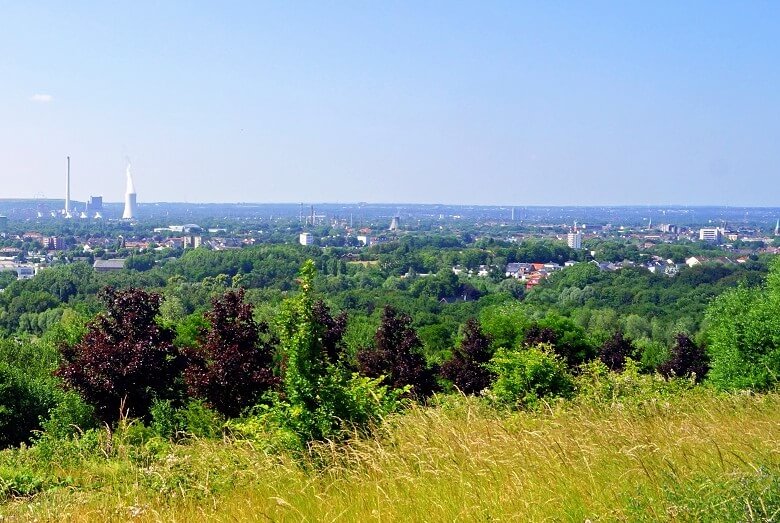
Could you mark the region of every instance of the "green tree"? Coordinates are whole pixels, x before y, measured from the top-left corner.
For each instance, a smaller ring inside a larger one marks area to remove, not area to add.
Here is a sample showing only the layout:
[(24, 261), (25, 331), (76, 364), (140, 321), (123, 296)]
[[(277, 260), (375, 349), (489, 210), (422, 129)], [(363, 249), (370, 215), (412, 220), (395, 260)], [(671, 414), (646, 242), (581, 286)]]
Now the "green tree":
[(338, 438), (353, 428), (366, 429), (378, 422), (384, 414), (396, 408), (398, 396), (380, 385), (379, 381), (351, 374), (344, 368), (330, 360), (327, 344), (339, 344), (328, 332), (328, 326), (318, 320), (322, 312), (318, 310), (314, 292), (315, 266), (313, 261), (309, 260), (302, 265), (299, 280), (300, 290), (299, 294), (283, 302), (278, 324), (280, 344), (284, 364), (283, 387), (286, 399), (277, 406), (278, 422), (294, 433), (302, 442), (330, 438)]
[(40, 378), (27, 376), (23, 370), (11, 367), (4, 363), (0, 362), (0, 448), (21, 443), (31, 437), (34, 430), (40, 429), (41, 420), (55, 404), (55, 389), (45, 380)]
[(765, 390), (777, 383), (780, 372), (780, 260), (772, 264), (765, 286), (758, 288), (741, 287), (722, 293), (708, 308), (706, 314), (708, 352), (711, 359), (711, 367), (708, 377), (711, 382), (722, 389), (748, 389)]
[(553, 396), (567, 396), (573, 391), (573, 382), (565, 363), (549, 346), (542, 344), (530, 348), (517, 350), (507, 349), (499, 349), (493, 357), (489, 366), (496, 376), (491, 389), (494, 397), (501, 403), (513, 406), (534, 406), (543, 398)]

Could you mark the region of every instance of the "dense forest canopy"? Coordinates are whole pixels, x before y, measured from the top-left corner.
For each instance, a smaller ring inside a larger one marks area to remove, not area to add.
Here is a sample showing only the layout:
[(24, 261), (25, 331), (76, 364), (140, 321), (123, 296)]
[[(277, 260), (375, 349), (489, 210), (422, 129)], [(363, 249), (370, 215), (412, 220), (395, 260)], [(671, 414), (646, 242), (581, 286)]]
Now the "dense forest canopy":
[[(335, 391), (353, 387), (385, 387), (421, 401), (432, 392), (456, 387), (474, 394), (496, 382), (501, 390), (532, 389), (534, 395), (562, 392), (583, 363), (600, 358), (611, 369), (621, 371), (627, 358), (637, 363), (642, 372), (701, 373), (705, 345), (723, 353), (724, 337), (738, 335), (723, 330), (722, 317), (760, 294), (770, 259), (757, 257), (738, 264), (704, 264), (681, 268), (676, 277), (653, 273), (637, 265), (607, 271), (561, 243), (535, 239), (518, 244), (490, 241), (467, 244), (456, 236), (409, 236), (354, 253), (348, 249), (276, 245), (264, 245), (224, 251), (191, 248), (177, 258), (160, 251), (132, 254), (121, 272), (99, 273), (83, 261), (49, 268), (30, 280), (10, 281), (0, 296), (4, 380), (6, 424), (25, 418), (5, 444), (26, 440), (56, 407), (77, 391), (98, 419), (112, 420), (121, 406), (147, 418), (155, 400), (183, 406), (189, 397), (201, 399), (224, 415), (237, 416), (257, 402), (274, 402), (267, 394), (284, 393), (285, 373), (290, 363), (283, 347), (297, 336), (293, 318), (279, 322), (300, 292), (299, 270), (306, 265), (307, 294), (316, 295), (318, 313), (308, 320), (329, 332), (328, 352), (339, 355), (323, 359), (321, 375), (308, 378)], [(122, 361), (143, 373), (166, 368), (167, 380), (143, 385), (142, 390), (118, 389), (117, 377), (90, 374), (89, 368), (104, 369), (119, 346)], [(507, 263), (540, 262), (570, 265), (529, 288), (503, 272)], [(507, 385), (507, 379), (521, 368), (527, 373), (564, 372), (556, 386)], [(143, 333), (157, 332), (158, 339), (142, 342), (138, 334), (122, 333), (121, 310), (145, 310)], [(721, 359), (714, 358), (713, 375), (719, 383), (732, 383)], [(767, 375), (738, 382), (745, 386), (768, 387), (772, 379)], [(591, 247), (620, 251), (614, 258), (631, 257), (621, 246), (601, 243)], [(135, 295), (135, 305), (117, 306), (114, 300)], [(326, 428), (307, 425), (306, 434), (327, 434)], [(349, 373), (378, 382), (350, 382)], [(24, 359), (40, 353), (35, 365), (26, 366)], [(308, 348), (307, 358), (323, 349)], [(154, 357), (144, 351), (154, 348), (159, 351)], [(125, 358), (138, 350), (136, 359)]]

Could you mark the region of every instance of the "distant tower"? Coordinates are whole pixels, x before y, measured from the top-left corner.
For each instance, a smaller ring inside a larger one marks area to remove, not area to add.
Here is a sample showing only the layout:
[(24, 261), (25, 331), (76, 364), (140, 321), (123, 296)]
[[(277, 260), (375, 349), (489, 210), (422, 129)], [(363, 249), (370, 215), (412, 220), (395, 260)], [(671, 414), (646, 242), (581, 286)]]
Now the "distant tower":
[(70, 201), (70, 156), (67, 157), (67, 162), (65, 186), (64, 216), (67, 218), (71, 218)]
[(567, 235), (567, 244), (570, 248), (575, 249), (582, 249), (582, 240), (583, 234), (579, 231), (577, 225), (576, 220), (572, 229)]
[(774, 235), (776, 236), (780, 236), (780, 219), (778, 219), (774, 231)]
[(390, 231), (396, 231), (399, 229), (400, 225), (400, 218), (397, 212), (393, 217), (389, 228)]
[(125, 205), (122, 219), (129, 220), (137, 219), (137, 204), (136, 199), (137, 197), (132, 178), (130, 167), (129, 163), (126, 170), (127, 185), (125, 199)]

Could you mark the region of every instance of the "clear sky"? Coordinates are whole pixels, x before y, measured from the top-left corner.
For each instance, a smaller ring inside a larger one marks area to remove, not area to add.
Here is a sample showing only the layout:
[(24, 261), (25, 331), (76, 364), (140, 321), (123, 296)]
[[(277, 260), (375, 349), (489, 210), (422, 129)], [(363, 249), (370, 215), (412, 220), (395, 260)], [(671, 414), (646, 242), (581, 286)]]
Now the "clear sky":
[(413, 202), (526, 205), (679, 204), (780, 205), (780, 2), (705, 1), (509, 2), (258, 2), (45, 2), (0, 0), (0, 197), (62, 197), (66, 155), (72, 156), (72, 197), (83, 200), (93, 193), (114, 202), (123, 199), (126, 156), (131, 159), (139, 201), (244, 202)]

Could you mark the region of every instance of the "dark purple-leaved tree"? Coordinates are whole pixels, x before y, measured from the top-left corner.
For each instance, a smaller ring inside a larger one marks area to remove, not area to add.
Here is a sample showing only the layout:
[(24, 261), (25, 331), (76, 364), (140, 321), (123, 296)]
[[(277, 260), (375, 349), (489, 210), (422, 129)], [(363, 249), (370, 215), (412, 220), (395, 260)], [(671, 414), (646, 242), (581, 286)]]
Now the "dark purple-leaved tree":
[(599, 358), (610, 370), (617, 371), (621, 371), (625, 368), (626, 359), (634, 353), (635, 348), (631, 341), (623, 336), (623, 332), (617, 331), (608, 339), (604, 342), (599, 351)]
[(256, 404), (264, 393), (277, 386), (279, 381), (273, 370), (273, 358), (277, 341), (270, 336), (268, 324), (256, 322), (253, 317), (253, 307), (244, 301), (244, 289), (229, 291), (219, 297), (212, 299), (212, 309), (205, 315), (208, 325), (201, 333), (197, 348), (187, 351), (188, 362), (185, 374), (185, 379), (190, 395), (203, 399), (215, 410), (227, 416), (234, 417), (239, 415), (243, 409)]
[(486, 365), (492, 357), (491, 342), (490, 338), (484, 334), (478, 321), (471, 317), (465, 324), (462, 341), (459, 346), (454, 348), (452, 358), (443, 363), (441, 369), (441, 375), (452, 382), (461, 391), (465, 394), (476, 394), (488, 387), (492, 383), (493, 374)]
[(390, 305), (384, 307), (380, 325), (375, 334), (373, 346), (360, 350), (357, 355), (358, 367), (361, 374), (374, 378), (384, 376), (384, 384), (396, 389), (410, 386), (410, 395), (421, 399), (429, 396), (439, 388), (435, 378), (436, 370), (430, 367), (421, 353), (422, 344), (416, 332), (412, 327), (412, 319), (407, 315), (399, 312)]
[(182, 358), (173, 344), (174, 332), (156, 322), (162, 300), (160, 295), (137, 289), (117, 290), (106, 288), (99, 294), (108, 309), (88, 324), (87, 332), (82, 341), (72, 346), (60, 346), (64, 362), (56, 372), (64, 381), (66, 386), (79, 392), (85, 401), (93, 405), (100, 420), (109, 423), (117, 420), (122, 416), (143, 417), (147, 415), (154, 398), (167, 399), (176, 397), (176, 381), (182, 369)]
[(675, 343), (671, 351), (670, 359), (666, 362), (659, 366), (658, 370), (665, 378), (678, 377), (695, 376), (695, 380), (698, 382), (702, 380), (709, 370), (709, 358), (704, 348), (698, 346), (686, 335), (682, 333), (678, 333), (675, 338)]
[(347, 316), (346, 312), (342, 312), (335, 317), (331, 315), (329, 307), (321, 300), (316, 300), (313, 306), (314, 322), (319, 325), (321, 335), (320, 342), (325, 358), (332, 364), (341, 363), (346, 365), (347, 362), (343, 361), (344, 351), (344, 346), (342, 340), (347, 327)]
[(554, 346), (558, 343), (558, 335), (554, 330), (548, 327), (542, 327), (535, 323), (525, 331), (523, 344), (528, 347), (533, 347), (540, 344), (548, 344)]

